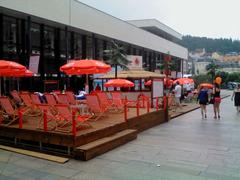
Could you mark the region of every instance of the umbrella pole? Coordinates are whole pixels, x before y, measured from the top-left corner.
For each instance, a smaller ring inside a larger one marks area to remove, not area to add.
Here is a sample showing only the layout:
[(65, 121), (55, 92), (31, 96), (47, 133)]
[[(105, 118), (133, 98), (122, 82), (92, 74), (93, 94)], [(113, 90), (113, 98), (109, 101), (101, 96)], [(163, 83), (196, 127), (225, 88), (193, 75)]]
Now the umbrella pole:
[(19, 93), (19, 78), (17, 78), (17, 89)]
[(88, 95), (89, 93), (89, 86), (88, 79), (89, 81), (88, 74), (86, 74), (86, 80), (85, 87), (85, 91)]
[(1, 92), (2, 87), (1, 84), (1, 80), (2, 78), (0, 76), (0, 97), (2, 95)]

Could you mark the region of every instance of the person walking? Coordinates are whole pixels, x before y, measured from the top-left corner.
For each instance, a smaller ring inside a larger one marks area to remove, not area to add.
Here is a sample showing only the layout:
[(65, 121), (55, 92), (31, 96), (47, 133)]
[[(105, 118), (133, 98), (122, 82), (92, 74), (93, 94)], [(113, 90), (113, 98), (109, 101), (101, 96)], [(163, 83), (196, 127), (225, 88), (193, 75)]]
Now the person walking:
[(236, 89), (234, 90), (232, 95), (231, 99), (232, 101), (234, 97), (234, 104), (236, 108), (237, 112), (240, 112), (240, 84), (238, 84)]
[(218, 118), (219, 120), (220, 118), (220, 105), (221, 101), (220, 92), (221, 91), (219, 86), (216, 82), (214, 85), (213, 92), (214, 101), (213, 103), (214, 115), (214, 119)]
[(202, 119), (207, 118), (207, 113), (206, 106), (208, 103), (208, 90), (206, 88), (202, 87), (201, 87), (199, 92), (198, 94), (197, 101), (199, 102), (201, 110)]
[(181, 108), (181, 102), (180, 101), (182, 93), (182, 88), (179, 83), (177, 80), (176, 85), (174, 89), (174, 91), (175, 99), (176, 109), (179, 108)]

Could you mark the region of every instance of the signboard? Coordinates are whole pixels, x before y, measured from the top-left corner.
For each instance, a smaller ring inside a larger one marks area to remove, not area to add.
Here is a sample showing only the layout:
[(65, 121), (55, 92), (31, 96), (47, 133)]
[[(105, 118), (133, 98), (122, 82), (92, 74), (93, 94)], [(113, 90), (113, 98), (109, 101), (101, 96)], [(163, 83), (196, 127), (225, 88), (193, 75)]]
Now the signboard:
[(177, 78), (177, 72), (175, 71), (171, 71), (171, 78)]
[(128, 66), (129, 69), (132, 70), (141, 70), (142, 68), (142, 56), (130, 55), (128, 55), (127, 58), (130, 62), (131, 60), (131, 62)]
[(32, 55), (30, 56), (29, 65), (29, 70), (33, 72), (35, 74), (39, 73), (38, 72), (38, 69), (39, 65), (40, 55)]
[(163, 86), (164, 88), (163, 84), (163, 80), (161, 79), (153, 79), (152, 81), (153, 83), (152, 84), (153, 98), (159, 97), (163, 97)]

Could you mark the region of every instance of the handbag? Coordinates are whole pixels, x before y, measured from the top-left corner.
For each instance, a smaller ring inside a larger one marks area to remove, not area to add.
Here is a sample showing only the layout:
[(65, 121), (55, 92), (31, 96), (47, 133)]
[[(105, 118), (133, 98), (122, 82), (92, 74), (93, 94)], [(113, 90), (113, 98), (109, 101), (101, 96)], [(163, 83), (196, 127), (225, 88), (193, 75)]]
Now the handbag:
[(209, 104), (214, 104), (214, 97), (211, 97), (210, 102), (209, 100)]

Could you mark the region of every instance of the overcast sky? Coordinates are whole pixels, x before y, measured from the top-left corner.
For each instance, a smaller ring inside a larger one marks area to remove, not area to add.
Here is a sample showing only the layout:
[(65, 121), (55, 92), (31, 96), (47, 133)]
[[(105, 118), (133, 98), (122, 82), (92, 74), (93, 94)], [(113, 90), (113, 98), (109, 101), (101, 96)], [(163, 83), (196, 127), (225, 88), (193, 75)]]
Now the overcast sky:
[(221, 38), (219, 37), (227, 38), (240, 39), (240, 0), (79, 0), (79, 1), (89, 5), (105, 12), (119, 18), (124, 20), (141, 19), (145, 19), (154, 18), (169, 26), (180, 33), (184, 35), (205, 36), (203, 37)]

